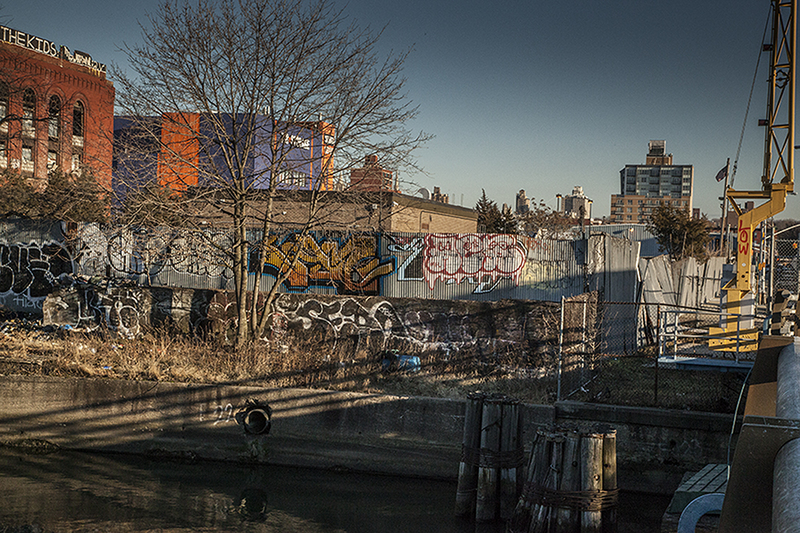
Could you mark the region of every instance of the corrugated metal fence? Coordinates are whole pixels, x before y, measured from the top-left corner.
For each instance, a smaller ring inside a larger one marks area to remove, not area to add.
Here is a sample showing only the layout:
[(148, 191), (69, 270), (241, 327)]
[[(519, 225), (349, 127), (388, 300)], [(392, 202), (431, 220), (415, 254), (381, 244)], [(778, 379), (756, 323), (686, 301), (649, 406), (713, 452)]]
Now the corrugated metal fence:
[[(280, 292), (364, 295), (442, 299), (559, 301), (591, 290), (600, 290), (617, 301), (635, 301), (637, 286), (638, 243), (605, 235), (594, 235), (586, 240), (550, 240), (514, 235), (478, 234), (394, 234), (318, 232), (306, 236), (298, 243), (299, 234), (288, 233), (270, 236), (265, 272), (260, 281), (263, 290), (270, 287), (292, 251), (301, 243), (301, 255)], [(44, 298), (65, 275), (127, 279), (143, 286), (231, 290), (234, 284), (227, 252), (233, 247), (230, 235), (223, 231), (191, 231), (160, 227), (144, 228), (20, 220), (0, 221), (0, 305), (14, 311), (39, 312)], [(253, 233), (251, 242), (257, 242), (258, 235)]]

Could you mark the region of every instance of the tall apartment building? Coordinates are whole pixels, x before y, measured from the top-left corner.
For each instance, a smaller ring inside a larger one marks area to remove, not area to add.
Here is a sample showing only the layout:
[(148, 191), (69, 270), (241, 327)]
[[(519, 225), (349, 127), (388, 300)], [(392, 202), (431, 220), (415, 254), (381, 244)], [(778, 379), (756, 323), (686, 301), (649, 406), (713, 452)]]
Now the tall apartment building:
[(611, 223), (647, 223), (654, 209), (662, 202), (691, 211), (693, 192), (693, 165), (673, 165), (673, 155), (666, 153), (666, 142), (662, 140), (649, 141), (645, 165), (626, 165), (620, 172), (620, 195), (611, 195)]

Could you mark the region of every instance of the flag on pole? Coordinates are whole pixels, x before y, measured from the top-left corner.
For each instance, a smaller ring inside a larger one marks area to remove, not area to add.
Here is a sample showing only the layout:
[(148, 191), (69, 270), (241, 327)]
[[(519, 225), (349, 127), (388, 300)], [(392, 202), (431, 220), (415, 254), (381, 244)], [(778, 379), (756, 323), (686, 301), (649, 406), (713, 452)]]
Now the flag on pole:
[(716, 177), (716, 181), (719, 182), (726, 178), (728, 173), (728, 164), (727, 164), (717, 173)]

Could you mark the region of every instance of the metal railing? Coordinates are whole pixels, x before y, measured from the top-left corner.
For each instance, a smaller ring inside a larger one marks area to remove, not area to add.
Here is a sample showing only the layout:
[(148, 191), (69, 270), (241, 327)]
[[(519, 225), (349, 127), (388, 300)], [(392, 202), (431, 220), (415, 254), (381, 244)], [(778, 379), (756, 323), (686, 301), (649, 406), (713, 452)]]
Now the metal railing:
[[(670, 352), (673, 359), (677, 361), (679, 357), (705, 357), (717, 359), (727, 359), (731, 357), (720, 354), (731, 353), (737, 365), (744, 359), (751, 359), (755, 347), (750, 339), (742, 335), (761, 329), (753, 327), (742, 328), (742, 324), (763, 322), (766, 317), (755, 314), (742, 314), (717, 312), (702, 309), (666, 307), (658, 306), (658, 324), (657, 333), (659, 358), (665, 358)], [(708, 328), (715, 322), (736, 323), (736, 334), (726, 339), (735, 347), (728, 352), (721, 352), (710, 347), (709, 342), (720, 337), (708, 334)]]
[[(707, 309), (687, 308), (636, 303), (601, 303), (595, 314), (591, 303), (565, 300), (562, 304), (557, 352), (557, 399), (714, 412), (732, 413), (738, 400), (744, 378), (752, 363), (755, 353), (737, 348), (737, 336), (726, 338), (726, 344), (734, 343), (734, 350), (722, 353), (709, 347), (708, 327), (717, 325), (720, 319), (734, 320), (742, 325), (743, 335), (748, 320), (759, 321), (762, 317), (755, 315), (730, 315)], [(746, 338), (742, 336), (740, 344), (745, 345)]]

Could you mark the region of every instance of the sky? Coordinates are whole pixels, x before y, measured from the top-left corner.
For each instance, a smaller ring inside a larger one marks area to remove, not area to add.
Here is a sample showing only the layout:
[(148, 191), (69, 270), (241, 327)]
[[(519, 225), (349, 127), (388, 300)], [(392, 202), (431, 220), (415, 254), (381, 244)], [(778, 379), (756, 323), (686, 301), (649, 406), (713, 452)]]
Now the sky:
[[(664, 140), (675, 165), (694, 165), (694, 205), (711, 218), (720, 217), (722, 185), (713, 179), (728, 159), (737, 164), (734, 185), (737, 190), (760, 190), (765, 132), (757, 123), (766, 113), (768, 56), (762, 56), (746, 123), (745, 116), (770, 5), (769, 0), (731, 0), (723, 4), (693, 0), (578, 0), (568, 1), (506, 0), (502, 2), (435, 0), (334, 0), (358, 25), (384, 31), (378, 44), (383, 55), (411, 50), (404, 69), (408, 99), (419, 107), (419, 115), (408, 127), (435, 136), (416, 156), (426, 174), (398, 176), (432, 190), (435, 185), (450, 196), (450, 203), (473, 208), (482, 191), (499, 204), (513, 205), (518, 190), (555, 209), (557, 194), (567, 195), (578, 185), (593, 202), (594, 217), (609, 215), (611, 194), (619, 194), (619, 170), (629, 164), (644, 164), (649, 140)], [(111, 2), (96, 0), (35, 0), (1, 5), (0, 23), (87, 53), (99, 62), (126, 67), (122, 46), (141, 42), (140, 23), (147, 25), (146, 13), (155, 13), (159, 1)], [(800, 219), (799, 196), (790, 196), (781, 218)]]

